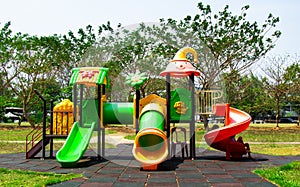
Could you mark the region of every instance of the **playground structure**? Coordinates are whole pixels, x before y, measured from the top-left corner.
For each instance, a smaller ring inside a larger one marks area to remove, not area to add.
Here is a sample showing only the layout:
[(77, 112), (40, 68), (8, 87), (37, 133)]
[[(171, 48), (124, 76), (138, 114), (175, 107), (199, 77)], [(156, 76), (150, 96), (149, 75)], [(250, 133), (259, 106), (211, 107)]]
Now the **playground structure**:
[[(251, 121), (251, 117), (245, 112), (232, 108), (227, 104), (220, 104), (216, 103), (219, 93), (215, 91), (195, 91), (194, 82), (194, 77), (200, 75), (200, 72), (194, 68), (190, 61), (186, 57), (189, 52), (194, 56), (194, 63), (197, 63), (197, 54), (195, 50), (189, 47), (185, 47), (178, 51), (165, 69), (160, 75), (166, 77), (166, 99), (153, 94), (147, 96), (141, 100), (138, 85), (143, 83), (144, 79), (138, 75), (130, 79), (131, 83), (135, 83), (136, 95), (133, 103), (120, 103), (108, 102), (106, 98), (105, 89), (110, 85), (108, 73), (108, 68), (98, 67), (86, 67), (73, 69), (70, 83), (73, 87), (73, 103), (54, 107), (53, 112), (56, 116), (51, 118), (50, 135), (43, 134), (43, 138), (38, 149), (33, 153), (26, 155), (27, 159), (33, 157), (39, 150), (43, 150), (43, 158), (45, 155), (45, 145), (49, 142), (53, 144), (53, 138), (60, 137), (67, 137), (64, 146), (56, 153), (56, 160), (60, 163), (62, 167), (74, 167), (83, 155), (88, 146), (93, 132), (97, 130), (97, 142), (98, 140), (97, 154), (98, 158), (105, 158), (105, 127), (109, 124), (133, 124), (136, 131), (136, 135), (133, 147), (132, 153), (135, 159), (141, 163), (144, 170), (156, 170), (158, 165), (170, 157), (171, 149), (171, 135), (175, 130), (171, 128), (170, 124), (189, 123), (189, 159), (196, 159), (195, 124), (195, 118), (196, 114), (212, 114), (225, 117), (225, 126), (211, 131), (207, 132), (204, 137), (208, 145), (216, 149), (226, 152), (226, 159), (237, 158), (241, 158), (243, 154), (247, 153), (245, 146), (239, 142), (231, 142), (232, 137), (246, 129), (249, 125)], [(171, 91), (171, 77), (181, 78), (188, 77), (188, 89), (184, 88), (177, 88)], [(70, 131), (70, 123), (74, 122)], [(42, 131), (46, 131), (45, 126)], [(73, 109), (69, 109), (72, 105)], [(53, 147), (51, 151), (53, 155)]]

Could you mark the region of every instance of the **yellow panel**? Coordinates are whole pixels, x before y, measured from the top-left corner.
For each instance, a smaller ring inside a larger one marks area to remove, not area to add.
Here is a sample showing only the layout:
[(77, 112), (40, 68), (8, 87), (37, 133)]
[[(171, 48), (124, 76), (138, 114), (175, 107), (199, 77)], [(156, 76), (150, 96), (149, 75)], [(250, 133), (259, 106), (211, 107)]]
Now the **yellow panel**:
[(140, 116), (141, 112), (146, 105), (150, 103), (154, 103), (159, 104), (162, 108), (164, 116), (166, 116), (166, 99), (160, 97), (154, 94), (152, 94), (140, 100), (139, 105), (139, 114)]

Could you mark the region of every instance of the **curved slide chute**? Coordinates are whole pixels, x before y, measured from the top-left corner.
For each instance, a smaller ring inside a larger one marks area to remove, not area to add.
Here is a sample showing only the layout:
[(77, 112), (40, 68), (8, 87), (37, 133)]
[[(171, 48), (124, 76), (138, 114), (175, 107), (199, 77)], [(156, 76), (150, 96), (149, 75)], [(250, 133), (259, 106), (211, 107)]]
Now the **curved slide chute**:
[[(229, 110), (229, 123), (227, 126), (212, 130), (208, 132), (204, 135), (205, 140), (207, 144), (214, 148), (222, 151), (226, 151), (227, 158), (228, 158), (227, 151), (237, 149), (237, 146), (242, 146), (241, 149), (243, 148), (244, 149), (243, 145), (237, 144), (231, 144), (230, 141), (230, 137), (234, 136), (239, 133), (247, 129), (251, 121), (251, 116), (247, 113), (243, 111), (230, 107)], [(245, 154), (245, 152), (242, 153)]]
[(56, 160), (60, 163), (62, 167), (72, 167), (76, 166), (76, 165), (79, 160), (83, 155), (87, 148), (94, 129), (96, 124), (97, 123), (93, 122), (90, 124), (84, 124), (83, 127), (80, 127), (78, 122), (75, 122), (71, 130), (69, 135), (66, 140), (66, 141), (62, 148), (57, 152), (56, 156)]

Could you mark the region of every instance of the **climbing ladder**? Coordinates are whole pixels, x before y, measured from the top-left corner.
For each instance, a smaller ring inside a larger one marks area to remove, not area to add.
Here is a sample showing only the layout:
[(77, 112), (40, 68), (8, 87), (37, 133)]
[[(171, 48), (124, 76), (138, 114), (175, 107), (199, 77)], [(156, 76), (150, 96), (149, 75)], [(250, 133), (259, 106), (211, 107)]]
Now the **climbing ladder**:
[[(68, 124), (72, 115), (68, 115), (73, 112), (71, 111), (53, 111), (53, 102), (50, 103), (50, 109), (51, 107), (50, 116), (50, 123), (47, 127), (46, 121), (47, 115), (48, 113), (46, 109), (46, 101), (44, 97), (36, 90), (35, 89), (35, 93), (43, 100), (43, 125), (35, 127), (31, 132), (30, 131), (26, 137), (26, 159), (34, 158), (41, 150), (42, 154), (41, 158), (44, 159), (45, 157), (46, 146), (50, 143), (50, 157), (54, 158), (53, 147), (53, 139), (56, 138), (67, 138), (67, 137), (69, 133), (69, 126), (67, 125), (58, 129), (57, 118), (58, 120), (58, 115), (62, 116), (66, 116), (65, 117), (61, 117), (61, 123)], [(56, 118), (56, 121), (54, 122), (53, 118)]]
[(44, 148), (50, 141), (50, 139), (48, 138), (44, 138), (43, 140), (43, 127), (39, 126), (38, 126), (35, 128), (30, 132), (28, 134), (26, 137), (26, 159), (28, 159), (32, 158), (42, 150), (44, 143)]

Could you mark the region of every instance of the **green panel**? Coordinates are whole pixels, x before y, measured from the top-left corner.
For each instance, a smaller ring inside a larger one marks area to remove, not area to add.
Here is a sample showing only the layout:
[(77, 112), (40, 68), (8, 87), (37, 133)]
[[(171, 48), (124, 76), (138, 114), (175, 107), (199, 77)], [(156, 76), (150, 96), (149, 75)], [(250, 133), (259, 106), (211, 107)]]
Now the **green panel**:
[[(192, 107), (191, 100), (191, 93), (189, 90), (182, 88), (178, 88), (175, 90), (171, 91), (170, 109), (171, 122), (172, 121), (189, 120), (191, 120)], [(185, 114), (181, 114), (177, 113), (175, 108), (174, 107), (175, 103), (179, 101), (182, 101), (188, 109), (187, 110)]]
[(97, 123), (98, 119), (98, 100), (96, 99), (86, 99), (82, 101), (82, 122), (83, 124), (95, 122)]
[(133, 103), (104, 103), (103, 110), (103, 116), (104, 124), (133, 124), (133, 114), (134, 108)]

